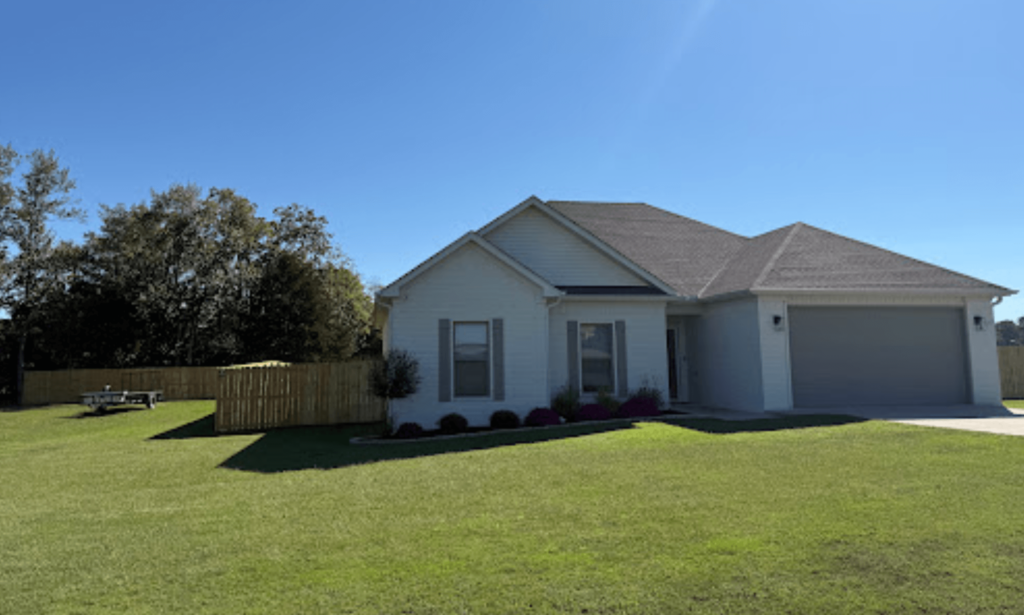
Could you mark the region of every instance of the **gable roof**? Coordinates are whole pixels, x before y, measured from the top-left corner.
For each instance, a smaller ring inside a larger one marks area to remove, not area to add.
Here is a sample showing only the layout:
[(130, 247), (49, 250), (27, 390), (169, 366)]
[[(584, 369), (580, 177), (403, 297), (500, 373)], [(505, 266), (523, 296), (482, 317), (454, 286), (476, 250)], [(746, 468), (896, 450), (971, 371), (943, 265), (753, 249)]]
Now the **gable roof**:
[(619, 203), (564, 201), (548, 201), (548, 206), (588, 231), (624, 256), (669, 285), (678, 294), (685, 297), (696, 297), (730, 258), (743, 247), (747, 238), (643, 203)]
[(378, 296), (383, 297), (396, 297), (400, 295), (402, 286), (408, 284), (427, 271), (464, 246), (470, 243), (474, 244), (517, 273), (541, 288), (545, 297), (561, 297), (564, 293), (552, 285), (546, 280), (498, 248), (476, 233), (469, 232), (447, 246), (406, 274), (379, 291)]
[(1013, 294), (1011, 290), (802, 223), (798, 223), (749, 239), (701, 293), (701, 299), (746, 291), (754, 292), (779, 291), (918, 291), (998, 295)]
[(648, 269), (639, 261), (620, 251), (604, 237), (597, 236), (589, 229), (552, 206), (553, 202), (546, 203), (535, 196), (531, 196), (477, 231), (478, 235), (484, 237), (525, 210), (532, 207), (541, 212), (597, 250), (603, 253), (627, 270), (635, 274), (652, 286), (666, 294), (674, 294), (678, 292), (667, 281)]
[[(476, 232), (469, 232), (378, 293), (383, 297), (398, 296), (400, 288), (470, 241), (527, 279), (541, 287), (548, 298), (570, 294), (673, 294), (689, 299), (716, 299), (739, 293), (778, 292), (920, 292), (963, 295), (1006, 296), (1017, 292), (799, 222), (752, 238), (748, 238), (642, 203), (567, 201), (544, 201), (532, 196)], [(529, 207), (535, 207), (650, 283), (651, 287), (558, 287), (486, 239), (485, 235)]]

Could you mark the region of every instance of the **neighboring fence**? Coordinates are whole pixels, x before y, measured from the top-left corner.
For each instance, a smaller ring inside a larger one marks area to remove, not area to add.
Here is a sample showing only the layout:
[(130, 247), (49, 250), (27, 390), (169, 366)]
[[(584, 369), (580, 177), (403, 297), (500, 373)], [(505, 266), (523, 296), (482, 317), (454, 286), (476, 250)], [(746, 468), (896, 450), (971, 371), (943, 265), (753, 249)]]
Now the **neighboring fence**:
[(63, 403), (78, 403), (83, 392), (103, 390), (108, 384), (112, 390), (162, 390), (165, 400), (212, 399), (216, 398), (219, 367), (175, 367), (171, 368), (100, 369), (50, 371), (33, 371), (25, 373), (24, 404), (29, 405), (39, 405)]
[(1003, 346), (998, 348), (1002, 396), (1006, 398), (1013, 398), (1017, 399), (1024, 398), (1024, 346)]
[(374, 361), (353, 361), (342, 363), (303, 364), (287, 366), (224, 369), (220, 371), (215, 418), (215, 429), (220, 432), (255, 430), (298, 425), (322, 425), (384, 421), (386, 410), (385, 402), (371, 393), (368, 381)]

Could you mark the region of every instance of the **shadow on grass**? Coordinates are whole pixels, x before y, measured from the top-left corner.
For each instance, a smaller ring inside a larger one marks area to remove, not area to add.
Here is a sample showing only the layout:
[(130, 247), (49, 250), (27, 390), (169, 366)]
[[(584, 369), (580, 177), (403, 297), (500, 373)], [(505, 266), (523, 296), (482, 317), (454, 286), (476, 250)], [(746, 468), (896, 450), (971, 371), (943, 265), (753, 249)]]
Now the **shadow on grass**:
[(661, 419), (665, 423), (711, 434), (726, 434), (746, 432), (761, 432), (827, 426), (834, 426), (864, 422), (870, 419), (851, 415), (833, 414), (809, 414), (779, 417), (775, 417), (746, 420), (726, 420), (713, 418), (695, 417), (665, 417)]
[(151, 440), (185, 439), (211, 437), (219, 435), (215, 432), (214, 425), (215, 416), (213, 412), (192, 422), (191, 422), (151, 437)]
[(83, 411), (63, 418), (79, 419), (105, 417), (129, 412), (142, 411), (149, 411), (143, 404), (138, 406), (119, 406), (102, 409), (91, 410)]
[[(381, 424), (334, 427), (301, 427), (268, 431), (260, 439), (223, 462), (220, 467), (251, 472), (270, 473), (310, 469), (331, 469), (372, 462), (420, 457), (556, 440), (634, 428), (632, 422), (615, 421), (604, 423), (588, 423), (545, 429), (497, 432), (471, 437), (351, 445), (350, 439), (359, 436), (375, 435), (381, 431)], [(734, 421), (706, 418), (664, 417), (657, 420), (671, 425), (713, 434), (772, 431), (808, 427), (840, 425), (865, 421), (860, 417), (837, 415), (804, 415), (800, 416)], [(212, 436), (212, 416), (153, 437), (159, 439)]]
[(570, 425), (563, 428), (498, 432), (486, 435), (448, 439), (428, 439), (398, 443), (392, 442), (377, 444), (352, 444), (348, 441), (353, 437), (379, 434), (381, 429), (380, 424), (337, 427), (306, 427), (282, 429), (267, 432), (263, 437), (223, 462), (221, 467), (239, 470), (268, 473), (310, 469), (331, 469), (372, 462), (420, 457), (548, 441), (631, 428), (631, 424), (594, 423), (586, 425)]

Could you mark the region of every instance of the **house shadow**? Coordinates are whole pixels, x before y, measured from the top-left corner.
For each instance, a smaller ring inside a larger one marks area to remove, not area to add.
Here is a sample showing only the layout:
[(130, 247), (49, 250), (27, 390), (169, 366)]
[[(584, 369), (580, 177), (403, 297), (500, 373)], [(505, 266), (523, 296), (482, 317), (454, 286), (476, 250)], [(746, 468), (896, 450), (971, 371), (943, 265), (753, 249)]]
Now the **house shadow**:
[(726, 434), (750, 432), (762, 432), (797, 429), (814, 427), (837, 426), (868, 421), (868, 418), (844, 414), (804, 414), (737, 420), (730, 420), (707, 417), (678, 417), (666, 416), (659, 419), (666, 423), (710, 434)]
[[(374, 462), (421, 457), (565, 439), (634, 428), (634, 421), (610, 421), (578, 424), (544, 429), (498, 431), (466, 437), (354, 444), (349, 441), (354, 437), (375, 435), (381, 431), (381, 424), (328, 427), (296, 427), (268, 431), (259, 439), (220, 464), (222, 468), (262, 473), (272, 473), (312, 469), (333, 469)], [(746, 432), (760, 432), (824, 426), (833, 426), (862, 422), (867, 419), (841, 415), (802, 415), (798, 416), (737, 421), (708, 418), (666, 416), (652, 419), (666, 424), (711, 434), (728, 434)], [(212, 415), (152, 438), (161, 439), (213, 436)]]
[(298, 427), (268, 431), (258, 440), (221, 463), (219, 467), (262, 473), (272, 473), (311, 469), (332, 469), (374, 462), (413, 458), (564, 439), (631, 428), (631, 424), (622, 422), (573, 425), (549, 429), (501, 431), (466, 437), (353, 444), (349, 441), (354, 437), (380, 434), (381, 424), (335, 427)]

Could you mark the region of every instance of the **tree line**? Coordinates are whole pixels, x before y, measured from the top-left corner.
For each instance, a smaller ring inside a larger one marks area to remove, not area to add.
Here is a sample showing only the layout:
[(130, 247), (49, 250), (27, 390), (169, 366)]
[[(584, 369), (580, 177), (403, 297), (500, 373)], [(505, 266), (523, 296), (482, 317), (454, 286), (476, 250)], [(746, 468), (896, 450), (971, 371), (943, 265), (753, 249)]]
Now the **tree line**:
[(1010, 320), (1001, 321), (996, 324), (997, 346), (1024, 346), (1024, 317), (1020, 317), (1016, 323)]
[(25, 369), (118, 368), (126, 367), (227, 365), (275, 359), (293, 362), (342, 360), (358, 353), (375, 353), (379, 343), (371, 327), (372, 301), (350, 261), (334, 244), (325, 218), (298, 204), (275, 208), (271, 217), (258, 215), (257, 205), (233, 190), (176, 184), (136, 205), (100, 206), (100, 228), (77, 243), (57, 241), (51, 225), (55, 220), (84, 217), (73, 205), (74, 181), (52, 150), (21, 155), (9, 146), (0, 146), (0, 305), (7, 317), (0, 324), (0, 395), (12, 396), (20, 390)]

